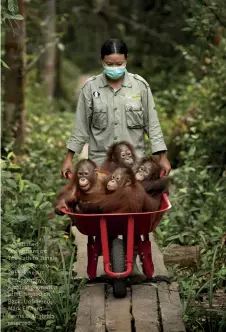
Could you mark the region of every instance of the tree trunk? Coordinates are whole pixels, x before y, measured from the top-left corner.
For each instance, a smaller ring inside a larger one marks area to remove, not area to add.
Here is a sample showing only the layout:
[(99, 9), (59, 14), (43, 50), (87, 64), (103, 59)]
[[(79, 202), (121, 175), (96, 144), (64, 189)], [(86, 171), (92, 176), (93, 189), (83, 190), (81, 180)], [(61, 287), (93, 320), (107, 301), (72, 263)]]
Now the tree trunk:
[(59, 99), (64, 96), (61, 81), (61, 52), (58, 48), (56, 51), (55, 74), (55, 81), (54, 92), (53, 94), (56, 99)]
[[(55, 46), (56, 50), (55, 57), (55, 76), (54, 89), (53, 94), (54, 98), (59, 99), (67, 99), (64, 92), (62, 84), (62, 58), (63, 60), (62, 54), (62, 50), (58, 48), (60, 47)], [(56, 31), (58, 34), (62, 34), (62, 31), (64, 31), (64, 27), (63, 23), (58, 21), (56, 25), (55, 26)], [(64, 12), (61, 7), (61, 3), (57, 3), (56, 8), (56, 15), (59, 16), (63, 14), (64, 14)]]
[(54, 94), (56, 75), (56, 67), (55, 69), (56, 61), (56, 40), (55, 42), (56, 34), (56, 4), (55, 0), (47, 0), (45, 8), (44, 19), (44, 23), (42, 27), (43, 45), (44, 49), (44, 53), (41, 57), (38, 64), (38, 71), (39, 71), (38, 75), (45, 85), (45, 90), (48, 98), (51, 99), (53, 98)]
[(5, 69), (5, 92), (4, 97), (5, 104), (2, 135), (3, 135), (3, 147), (14, 138), (15, 140), (15, 146), (17, 151), (21, 151), (24, 142), (25, 134), (25, 75), (26, 63), (25, 59), (26, 51), (26, 43), (25, 45), (26, 35), (25, 10), (25, 0), (18, 0), (19, 14), (23, 16), (24, 20), (15, 21), (11, 20), (6, 32), (5, 39), (5, 61), (9, 67), (9, 70)]

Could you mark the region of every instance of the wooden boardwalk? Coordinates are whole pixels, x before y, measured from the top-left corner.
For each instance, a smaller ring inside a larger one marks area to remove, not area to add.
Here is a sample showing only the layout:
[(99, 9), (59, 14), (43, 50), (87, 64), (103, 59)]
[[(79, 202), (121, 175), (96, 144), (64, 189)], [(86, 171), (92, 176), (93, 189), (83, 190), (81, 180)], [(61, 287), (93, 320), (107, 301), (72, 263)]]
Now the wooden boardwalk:
[[(77, 319), (75, 332), (185, 332), (185, 327), (181, 317), (181, 306), (177, 283), (169, 284), (165, 282), (158, 282), (156, 283), (145, 281), (145, 276), (141, 274), (140, 279), (144, 282), (138, 283), (137, 277), (132, 278), (127, 290), (127, 296), (123, 299), (115, 299), (112, 292), (112, 287), (105, 275), (103, 267), (102, 257), (99, 257), (97, 279), (95, 283), (88, 283), (81, 294), (77, 315)], [(86, 252), (87, 244), (87, 238), (77, 231), (76, 227), (73, 227), (73, 232), (76, 238), (77, 250), (77, 261), (74, 265), (73, 269), (77, 274), (76, 278), (87, 278), (86, 268), (87, 264)], [(152, 248), (155, 271), (154, 276), (160, 275), (169, 276), (163, 260), (163, 256), (158, 247), (151, 233)], [(141, 264), (138, 259), (138, 266)]]

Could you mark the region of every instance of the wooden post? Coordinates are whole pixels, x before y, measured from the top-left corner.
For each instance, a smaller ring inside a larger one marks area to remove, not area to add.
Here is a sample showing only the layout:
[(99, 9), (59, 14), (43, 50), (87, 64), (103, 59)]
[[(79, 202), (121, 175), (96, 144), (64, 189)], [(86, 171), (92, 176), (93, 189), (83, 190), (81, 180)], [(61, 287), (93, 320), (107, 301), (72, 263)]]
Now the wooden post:
[(164, 261), (166, 265), (175, 265), (177, 264), (182, 267), (189, 266), (195, 266), (198, 264), (200, 256), (200, 248), (197, 244), (197, 246), (184, 246), (168, 247), (164, 249), (163, 248)]

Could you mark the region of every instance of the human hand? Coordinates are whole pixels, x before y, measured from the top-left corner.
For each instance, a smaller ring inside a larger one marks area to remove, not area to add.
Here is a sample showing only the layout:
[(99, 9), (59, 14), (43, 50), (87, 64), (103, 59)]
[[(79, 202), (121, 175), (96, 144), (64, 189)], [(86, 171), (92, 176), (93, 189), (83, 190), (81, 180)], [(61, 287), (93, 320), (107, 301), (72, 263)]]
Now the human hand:
[(73, 154), (69, 153), (67, 153), (67, 154), (62, 165), (61, 170), (61, 175), (63, 178), (67, 178), (66, 172), (67, 174), (67, 172), (71, 172), (72, 174), (73, 165), (72, 167), (72, 162)]
[(161, 167), (165, 172), (165, 175), (168, 176), (171, 170), (171, 166), (169, 161), (168, 160), (167, 156), (165, 152), (163, 152), (159, 154), (159, 163)]
[(67, 211), (68, 211), (68, 207), (66, 203), (65, 204), (65, 200), (60, 201), (56, 206), (55, 205), (54, 212), (59, 215), (64, 215), (64, 213), (60, 210), (63, 208)]

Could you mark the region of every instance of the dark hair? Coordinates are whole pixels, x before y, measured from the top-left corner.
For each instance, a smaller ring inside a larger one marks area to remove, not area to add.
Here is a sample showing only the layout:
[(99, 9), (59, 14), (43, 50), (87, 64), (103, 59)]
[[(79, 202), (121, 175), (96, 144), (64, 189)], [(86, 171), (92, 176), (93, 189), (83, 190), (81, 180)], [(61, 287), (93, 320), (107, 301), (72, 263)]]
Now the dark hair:
[(101, 59), (103, 60), (105, 55), (116, 54), (124, 54), (124, 55), (126, 59), (128, 54), (128, 50), (127, 46), (122, 40), (118, 39), (109, 39), (102, 45), (101, 50)]

